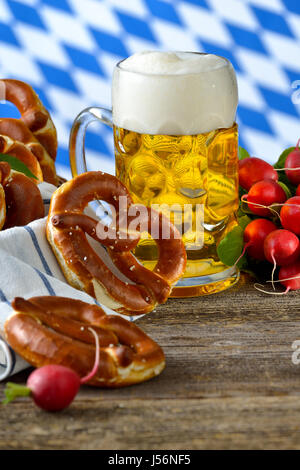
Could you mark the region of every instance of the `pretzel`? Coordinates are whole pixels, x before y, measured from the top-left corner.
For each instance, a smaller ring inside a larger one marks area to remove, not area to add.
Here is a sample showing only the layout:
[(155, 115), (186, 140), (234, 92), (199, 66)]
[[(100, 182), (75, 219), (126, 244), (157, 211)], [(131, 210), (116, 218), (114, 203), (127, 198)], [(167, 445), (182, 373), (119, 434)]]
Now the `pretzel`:
[(108, 388), (115, 388), (142, 382), (160, 374), (165, 366), (165, 358), (162, 349), (136, 325), (116, 315), (108, 315), (98, 306), (88, 304), (79, 300), (57, 297), (44, 296), (29, 299), (15, 298), (11, 305), (15, 311), (6, 321), (4, 327), (5, 338), (12, 348), (29, 363), (35, 367), (39, 367), (49, 364), (58, 364), (71, 368), (83, 377), (92, 370), (95, 358), (95, 346), (93, 334), (87, 328), (91, 326), (98, 336), (100, 343), (100, 364), (97, 374), (87, 383), (94, 386)]
[[(47, 237), (56, 257), (67, 280), (74, 287), (85, 291), (100, 302), (121, 313), (138, 315), (150, 312), (158, 304), (163, 303), (168, 299), (173, 285), (183, 274), (186, 264), (186, 254), (182, 240), (177, 230), (166, 217), (153, 211), (152, 215), (158, 223), (160, 231), (159, 237), (155, 240), (159, 249), (159, 259), (153, 271), (147, 269), (141, 265), (130, 251), (136, 246), (139, 240), (139, 234), (133, 232), (124, 242), (119, 234), (114, 233), (114, 237), (99, 238), (99, 232), (97, 228), (100, 223), (86, 216), (83, 212), (90, 201), (97, 199), (104, 200), (119, 210), (119, 197), (126, 197), (126, 213), (132, 204), (132, 200), (125, 186), (114, 176), (100, 172), (89, 172), (78, 176), (62, 185), (52, 196), (47, 223)], [(109, 260), (104, 260), (105, 256), (98, 255), (91, 246), (87, 238), (86, 233), (102, 244), (107, 246), (107, 251), (103, 253)], [(162, 222), (170, 228), (170, 239), (164, 240), (161, 236)], [(150, 232), (152, 218), (147, 228)], [(147, 215), (151, 212), (148, 208)]]
[(23, 174), (18, 172), (12, 171), (9, 164), (5, 162), (0, 162), (0, 186), (1, 190), (0, 199), (1, 214), (0, 219), (0, 227), (5, 229), (17, 226), (23, 226), (39, 218), (44, 217), (44, 207), (42, 198), (39, 190), (35, 183), (29, 178)]
[(2, 185), (2, 181), (3, 181), (5, 177), (6, 176), (2, 174), (2, 169), (0, 165), (0, 230), (2, 230), (6, 220), (6, 205), (5, 194), (4, 189)]
[(0, 82), (4, 90), (4, 98), (15, 105), (18, 109), (21, 115), (21, 120), (28, 128), (45, 149), (53, 160), (55, 160), (57, 151), (57, 136), (55, 127), (49, 113), (43, 105), (38, 96), (30, 85), (21, 81), (9, 79), (2, 79)]
[(0, 135), (0, 153), (10, 155), (15, 157), (19, 160), (23, 162), (36, 178), (31, 179), (37, 184), (43, 181), (43, 175), (38, 161), (31, 151), (22, 143), (12, 140), (9, 136)]
[[(24, 144), (29, 151), (33, 154), (38, 161), (42, 172), (44, 181), (55, 185), (56, 187), (58, 182), (56, 174), (54, 161), (43, 146), (39, 142), (21, 119), (4, 118), (0, 118), (0, 137), (8, 137), (17, 142)], [(19, 158), (18, 152), (15, 156)]]

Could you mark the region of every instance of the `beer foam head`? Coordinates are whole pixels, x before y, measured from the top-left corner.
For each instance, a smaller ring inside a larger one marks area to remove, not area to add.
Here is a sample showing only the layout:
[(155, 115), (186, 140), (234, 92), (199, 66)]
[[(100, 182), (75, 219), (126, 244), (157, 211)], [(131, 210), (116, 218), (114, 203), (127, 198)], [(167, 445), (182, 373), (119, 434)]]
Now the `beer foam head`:
[(237, 83), (235, 73), (230, 62), (221, 57), (210, 54), (205, 54), (176, 52), (145, 52), (138, 53), (119, 63), (114, 72), (112, 97), (114, 125), (140, 133), (176, 135), (190, 135), (208, 132), (215, 129), (230, 127), (234, 124), (238, 100)]

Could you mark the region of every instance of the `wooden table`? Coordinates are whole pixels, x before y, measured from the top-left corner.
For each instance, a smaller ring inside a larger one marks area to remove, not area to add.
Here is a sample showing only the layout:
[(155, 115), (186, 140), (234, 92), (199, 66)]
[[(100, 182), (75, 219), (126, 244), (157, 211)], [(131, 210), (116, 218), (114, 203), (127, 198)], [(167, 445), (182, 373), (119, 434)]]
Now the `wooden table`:
[[(84, 387), (70, 408), (61, 413), (49, 414), (37, 409), (29, 399), (21, 399), (6, 407), (0, 406), (0, 449), (249, 449), (300, 449), (300, 366), (292, 363), (292, 343), (300, 337), (300, 293), (290, 293), (286, 296), (268, 296), (255, 290), (252, 283), (243, 278), (235, 288), (216, 295), (190, 299), (172, 299), (149, 315), (139, 320), (138, 324), (162, 346), (166, 354), (167, 366), (162, 375), (146, 383), (119, 390), (101, 390)], [(22, 373), (15, 377), (19, 383), (26, 379), (27, 373)], [(0, 395), (2, 399), (4, 385), (0, 383)]]

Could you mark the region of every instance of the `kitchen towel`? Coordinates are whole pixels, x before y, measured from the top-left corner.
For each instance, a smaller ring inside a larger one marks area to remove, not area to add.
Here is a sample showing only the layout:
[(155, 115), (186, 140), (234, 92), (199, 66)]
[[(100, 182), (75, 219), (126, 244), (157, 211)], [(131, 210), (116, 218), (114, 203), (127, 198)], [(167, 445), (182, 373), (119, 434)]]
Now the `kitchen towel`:
[[(24, 227), (17, 227), (0, 232), (0, 338), (0, 376), (0, 381), (30, 366), (17, 355), (3, 339), (3, 328), (5, 321), (13, 311), (10, 304), (13, 298), (20, 296), (26, 298), (45, 295), (55, 295), (79, 299), (86, 302), (99, 305), (109, 314), (117, 314), (110, 309), (100, 304), (91, 296), (68, 285), (46, 238), (46, 218), (37, 220)], [(46, 215), (48, 211), (51, 197), (56, 188), (48, 183), (42, 183), (39, 187), (43, 197)], [(133, 316), (125, 318), (133, 320)]]

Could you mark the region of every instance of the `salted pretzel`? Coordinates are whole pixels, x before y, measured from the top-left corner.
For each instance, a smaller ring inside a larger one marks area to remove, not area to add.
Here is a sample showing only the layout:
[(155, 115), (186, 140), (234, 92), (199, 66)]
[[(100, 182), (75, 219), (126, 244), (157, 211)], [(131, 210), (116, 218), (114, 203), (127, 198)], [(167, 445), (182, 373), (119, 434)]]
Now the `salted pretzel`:
[(36, 184), (29, 178), (23, 174), (18, 172), (12, 171), (9, 164), (5, 162), (0, 162), (0, 229), (4, 228), (5, 229), (17, 226), (22, 226), (26, 225), (34, 220), (44, 217), (44, 207), (42, 198), (39, 190)]
[(35, 367), (39, 367), (49, 364), (59, 364), (73, 369), (82, 377), (92, 370), (95, 358), (95, 342), (92, 332), (87, 328), (91, 326), (98, 336), (100, 344), (100, 361), (98, 373), (87, 383), (94, 386), (109, 388), (121, 387), (145, 381), (161, 373), (165, 366), (165, 358), (162, 349), (136, 325), (116, 315), (107, 315), (100, 307), (77, 300), (52, 296), (30, 298), (28, 301), (21, 298), (15, 298), (11, 305), (15, 311), (7, 320), (4, 326), (5, 338), (12, 348), (29, 363)]
[[(57, 186), (57, 179), (54, 160), (50, 156), (43, 145), (40, 144), (40, 143), (26, 125), (20, 119), (4, 118), (0, 118), (0, 137), (6, 138), (8, 137), (17, 143), (16, 144), (22, 144), (26, 146), (27, 150), (31, 152), (38, 161), (43, 176), (43, 180)], [(19, 145), (19, 152), (15, 151), (15, 155), (18, 159), (22, 153), (22, 147)]]
[(56, 130), (50, 115), (31, 86), (25, 82), (9, 79), (0, 79), (0, 84), (5, 100), (6, 100), (14, 104), (18, 109), (21, 115), (21, 120), (28, 128), (45, 149), (52, 159), (55, 160), (57, 151), (57, 135)]
[[(108, 236), (101, 238), (98, 229), (101, 224), (83, 213), (90, 201), (97, 199), (105, 201), (113, 206), (118, 214), (120, 196), (125, 197), (126, 202), (125, 213), (132, 205), (132, 200), (125, 186), (114, 176), (100, 172), (88, 172), (77, 177), (58, 188), (52, 196), (47, 223), (47, 237), (56, 257), (67, 280), (72, 286), (85, 291), (104, 304), (119, 312), (138, 315), (150, 312), (158, 304), (165, 302), (169, 296), (173, 285), (183, 274), (186, 264), (186, 254), (182, 240), (177, 230), (168, 219), (161, 214), (151, 211), (151, 218), (146, 228), (149, 233), (154, 216), (159, 227), (159, 233), (156, 241), (159, 251), (159, 259), (153, 271), (147, 269), (139, 263), (131, 251), (137, 244), (139, 240), (139, 233), (128, 234), (127, 239), (123, 239), (118, 231), (114, 233), (114, 237)], [(86, 236), (88, 235), (107, 247), (106, 254), (108, 261), (98, 255), (91, 246)], [(161, 230), (163, 224), (169, 228), (169, 239), (162, 239)], [(148, 216), (151, 209), (147, 209)]]
[(22, 143), (13, 140), (9, 137), (4, 135), (0, 135), (0, 153), (10, 155), (15, 157), (19, 160), (23, 162), (36, 178), (31, 179), (37, 184), (43, 181), (43, 175), (38, 161), (31, 151)]

